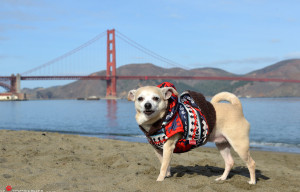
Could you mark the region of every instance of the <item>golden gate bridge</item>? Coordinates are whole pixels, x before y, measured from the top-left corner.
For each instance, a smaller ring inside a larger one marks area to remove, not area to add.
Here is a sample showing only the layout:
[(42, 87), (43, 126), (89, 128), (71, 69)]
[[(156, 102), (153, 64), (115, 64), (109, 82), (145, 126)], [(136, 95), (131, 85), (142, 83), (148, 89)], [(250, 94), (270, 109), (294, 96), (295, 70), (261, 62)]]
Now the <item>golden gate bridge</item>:
[[(59, 57), (56, 58), (44, 64), (29, 70), (23, 73), (15, 75), (7, 76), (0, 76), (0, 87), (4, 88), (8, 92), (16, 95), (20, 94), (20, 82), (24, 80), (102, 80), (106, 81), (107, 86), (106, 91), (106, 96), (113, 98), (117, 96), (117, 80), (131, 80), (135, 79), (142, 80), (161, 80), (165, 79), (184, 80), (227, 80), (248, 81), (271, 82), (281, 82), (300, 83), (300, 80), (292, 79), (268, 78), (253, 78), (251, 77), (227, 76), (172, 76), (168, 75), (164, 76), (150, 76), (144, 75), (126, 76), (117, 74), (116, 63), (116, 36), (132, 47), (168, 65), (179, 67), (185, 67), (173, 61), (161, 56), (154, 52), (142, 46), (116, 30), (112, 29), (102, 33), (98, 35), (89, 41)], [(91, 46), (91, 45), (103, 37), (106, 36), (106, 75), (37, 75), (29, 75), (35, 72), (40, 71), (62, 60), (64, 60), (87, 47)]]

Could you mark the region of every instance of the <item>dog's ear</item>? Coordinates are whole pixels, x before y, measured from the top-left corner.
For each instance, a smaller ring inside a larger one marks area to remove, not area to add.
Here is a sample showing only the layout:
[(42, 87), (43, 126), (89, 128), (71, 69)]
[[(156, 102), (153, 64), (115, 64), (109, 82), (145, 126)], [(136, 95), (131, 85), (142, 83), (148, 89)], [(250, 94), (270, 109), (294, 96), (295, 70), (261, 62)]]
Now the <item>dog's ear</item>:
[(132, 90), (130, 91), (129, 91), (127, 99), (129, 100), (127, 101), (134, 101), (135, 100), (135, 96), (136, 90)]
[(177, 97), (178, 93), (174, 88), (170, 87), (162, 87), (161, 90), (163, 95), (166, 101), (167, 100), (173, 95), (171, 94), (175, 94)]

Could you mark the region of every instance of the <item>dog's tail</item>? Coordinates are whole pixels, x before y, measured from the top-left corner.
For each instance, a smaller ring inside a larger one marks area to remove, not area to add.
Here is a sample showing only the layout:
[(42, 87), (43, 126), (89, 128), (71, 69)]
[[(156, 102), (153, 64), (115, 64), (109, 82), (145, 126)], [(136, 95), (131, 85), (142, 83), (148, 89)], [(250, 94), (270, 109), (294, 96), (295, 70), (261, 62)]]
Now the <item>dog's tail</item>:
[(231, 93), (227, 92), (222, 92), (217, 94), (212, 98), (211, 102), (212, 104), (219, 103), (221, 101), (227, 101), (231, 103), (231, 104), (236, 106), (242, 109), (242, 106), (240, 100), (239, 101), (238, 97)]

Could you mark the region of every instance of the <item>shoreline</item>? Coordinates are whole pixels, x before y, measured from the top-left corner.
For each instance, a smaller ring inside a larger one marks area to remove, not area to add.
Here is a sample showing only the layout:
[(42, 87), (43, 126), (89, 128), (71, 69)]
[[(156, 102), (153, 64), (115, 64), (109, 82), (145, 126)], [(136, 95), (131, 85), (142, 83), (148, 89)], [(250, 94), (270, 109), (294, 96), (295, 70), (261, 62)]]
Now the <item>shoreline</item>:
[[(25, 99), (7, 100), (0, 100), (1, 101), (51, 101), (68, 100), (91, 101), (95, 101), (94, 99), (87, 99), (88, 97), (81, 99), (84, 97), (76, 97), (74, 98), (29, 98)], [(279, 97), (281, 96), (275, 97), (254, 97), (238, 96), (239, 99), (299, 99), (300, 101), (300, 97), (298, 96), (285, 96)], [(96, 96), (100, 99), (96, 99), (96, 101), (104, 100), (127, 100), (127, 98), (125, 97), (120, 97), (112, 98), (108, 97)], [(205, 96), (206, 99), (209, 100), (214, 96)]]
[(164, 191), (197, 191), (201, 190), (214, 191), (231, 191), (235, 192), (242, 191), (297, 191), (300, 187), (299, 179), (300, 175), (300, 154), (251, 150), (251, 155), (256, 162), (256, 169), (257, 185), (248, 185), (249, 173), (244, 164), (234, 151), (232, 153), (235, 164), (226, 181), (215, 182), (215, 179), (221, 175), (224, 169), (224, 162), (219, 152), (215, 148), (201, 147), (184, 154), (174, 154), (171, 164), (171, 170), (172, 176), (163, 182), (155, 182), (159, 173), (160, 165), (150, 145), (145, 143), (138, 143), (92, 137), (46, 132), (0, 130), (1, 137), (0, 164), (0, 190), (4, 190), (9, 184), (13, 190), (39, 190), (56, 192), (61, 191), (156, 191), (164, 189)]
[[(85, 137), (91, 137), (103, 139), (107, 139), (123, 141), (128, 142), (145, 143), (149, 144), (146, 138), (143, 134), (139, 135), (122, 134), (102, 133), (95, 133), (95, 134), (79, 132), (73, 132), (54, 130), (27, 130), (21, 129), (19, 130), (10, 130), (13, 131), (27, 131), (40, 132), (59, 133), (57, 134), (77, 135)], [(271, 143), (268, 145), (264, 145), (257, 142), (251, 142), (251, 138), (250, 140), (250, 150), (261, 151), (276, 152), (287, 153), (296, 154), (300, 154), (300, 150), (296, 147), (283, 147), (288, 145), (290, 144), (280, 143)], [(208, 143), (200, 147), (216, 148), (215, 144), (210, 142), (208, 142)], [(9, 132), (9, 129), (0, 129), (0, 131), (3, 130), (8, 130)], [(284, 146), (279, 146), (282, 145)]]

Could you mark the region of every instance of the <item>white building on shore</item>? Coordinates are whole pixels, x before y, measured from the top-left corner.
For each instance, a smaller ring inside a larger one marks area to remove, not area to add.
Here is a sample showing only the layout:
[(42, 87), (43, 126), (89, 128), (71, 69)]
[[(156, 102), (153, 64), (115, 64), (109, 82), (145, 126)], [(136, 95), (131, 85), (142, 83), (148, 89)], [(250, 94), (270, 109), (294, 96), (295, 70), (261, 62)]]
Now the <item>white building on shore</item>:
[(24, 100), (24, 94), (20, 93), (14, 94), (10, 92), (6, 92), (8, 93), (0, 93), (0, 101), (5, 101), (20, 100)]

